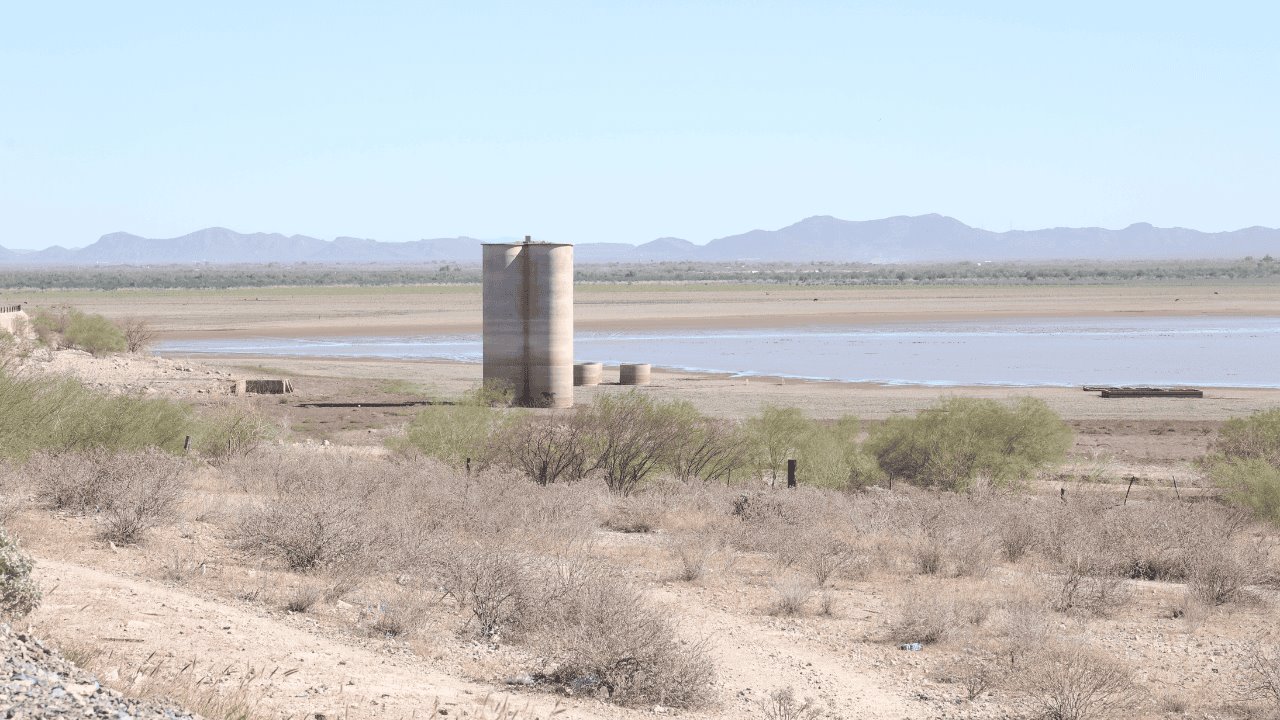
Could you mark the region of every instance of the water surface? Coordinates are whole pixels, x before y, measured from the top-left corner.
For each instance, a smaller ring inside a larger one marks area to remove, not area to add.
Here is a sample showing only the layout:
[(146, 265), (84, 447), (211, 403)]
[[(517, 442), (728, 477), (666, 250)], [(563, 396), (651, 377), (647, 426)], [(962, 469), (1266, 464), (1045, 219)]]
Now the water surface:
[[(1280, 318), (1209, 317), (1018, 319), (986, 321), (747, 330), (690, 330), (616, 333), (577, 332), (574, 352), (579, 361), (648, 362), (656, 366), (688, 370), (893, 384), (1063, 386), (1087, 384), (1130, 385), (1135, 384), (1258, 387), (1280, 387)], [(455, 360), (480, 362), (481, 337), (471, 335), (289, 339), (273, 338), (165, 341), (157, 346), (157, 352)]]

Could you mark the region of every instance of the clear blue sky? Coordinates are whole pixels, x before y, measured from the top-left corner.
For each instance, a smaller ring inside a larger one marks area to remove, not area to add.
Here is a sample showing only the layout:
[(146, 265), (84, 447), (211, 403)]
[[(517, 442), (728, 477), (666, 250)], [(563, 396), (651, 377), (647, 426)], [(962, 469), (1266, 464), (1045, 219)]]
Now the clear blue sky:
[(464, 234), (485, 239), (530, 234), (547, 240), (643, 242), (664, 235), (700, 242), (754, 228), (776, 228), (818, 213), (852, 219), (938, 212), (993, 230), (1071, 225), (1121, 227), (1139, 221), (1216, 230), (1280, 223), (1280, 12), (1276, 3), (1040, 2), (452, 2), (0, 2), (0, 244), (9, 248), (86, 245), (111, 230), (164, 238), (206, 227), (399, 241)]

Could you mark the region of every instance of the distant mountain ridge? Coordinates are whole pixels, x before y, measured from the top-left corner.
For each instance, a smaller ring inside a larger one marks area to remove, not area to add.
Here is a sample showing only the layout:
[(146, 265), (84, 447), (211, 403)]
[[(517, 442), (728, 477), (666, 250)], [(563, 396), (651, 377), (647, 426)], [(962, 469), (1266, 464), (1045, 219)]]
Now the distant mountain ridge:
[[(579, 263), (687, 261), (808, 262), (814, 261), (892, 263), (956, 261), (1034, 261), (1080, 259), (1116, 260), (1201, 259), (1236, 258), (1280, 253), (1280, 230), (1262, 227), (1215, 233), (1138, 223), (1119, 230), (1096, 228), (1057, 228), (1028, 231), (995, 232), (971, 227), (951, 217), (933, 214), (854, 222), (827, 216), (814, 216), (778, 230), (754, 230), (697, 245), (679, 238), (664, 237), (637, 246), (623, 243), (580, 243), (574, 252)], [(0, 247), (0, 265), (118, 265), (314, 263), (333, 264), (479, 262), (481, 240), (465, 237), (393, 242), (347, 237), (327, 241), (306, 236), (260, 233), (244, 234), (216, 226), (171, 239), (149, 239), (121, 232), (106, 235), (80, 250), (54, 247), (34, 252), (16, 252)]]

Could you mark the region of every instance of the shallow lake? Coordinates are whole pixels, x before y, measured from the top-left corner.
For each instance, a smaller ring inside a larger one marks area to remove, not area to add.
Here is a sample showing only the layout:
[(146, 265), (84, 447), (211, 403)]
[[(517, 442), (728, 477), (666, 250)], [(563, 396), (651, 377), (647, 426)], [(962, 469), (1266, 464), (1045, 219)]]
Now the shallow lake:
[[(574, 341), (577, 361), (646, 362), (662, 367), (701, 371), (896, 384), (951, 385), (1170, 385), (1280, 387), (1280, 318), (1210, 317), (1037, 319), (720, 331), (578, 332)], [(194, 353), (444, 359), (479, 362), (482, 354), (479, 335), (446, 336), (285, 339), (273, 338), (168, 341), (157, 344), (156, 351), (165, 354)]]

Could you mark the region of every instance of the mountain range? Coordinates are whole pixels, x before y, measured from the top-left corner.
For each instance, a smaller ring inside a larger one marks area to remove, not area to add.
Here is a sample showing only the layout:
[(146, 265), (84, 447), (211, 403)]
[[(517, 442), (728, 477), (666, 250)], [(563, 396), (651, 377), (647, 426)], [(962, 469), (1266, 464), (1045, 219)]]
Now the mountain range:
[[(577, 244), (574, 255), (578, 263), (619, 263), (676, 261), (743, 262), (850, 262), (895, 263), (954, 261), (1037, 261), (1074, 259), (1129, 260), (1241, 258), (1247, 256), (1280, 255), (1280, 230), (1260, 226), (1216, 234), (1181, 228), (1159, 228), (1142, 222), (1119, 230), (1096, 228), (1056, 228), (1040, 230), (997, 232), (971, 227), (950, 217), (933, 214), (854, 222), (827, 216), (814, 216), (778, 230), (757, 230), (716, 239), (702, 245), (667, 236), (639, 245), (606, 242)], [(223, 228), (209, 228), (176, 238), (150, 239), (122, 232), (112, 233), (83, 248), (69, 249), (57, 246), (38, 251), (14, 251), (0, 247), (0, 265), (124, 265), (312, 263), (318, 264), (479, 262), (481, 240), (465, 237), (388, 242), (348, 237), (325, 240), (304, 236), (260, 233), (244, 234)]]

